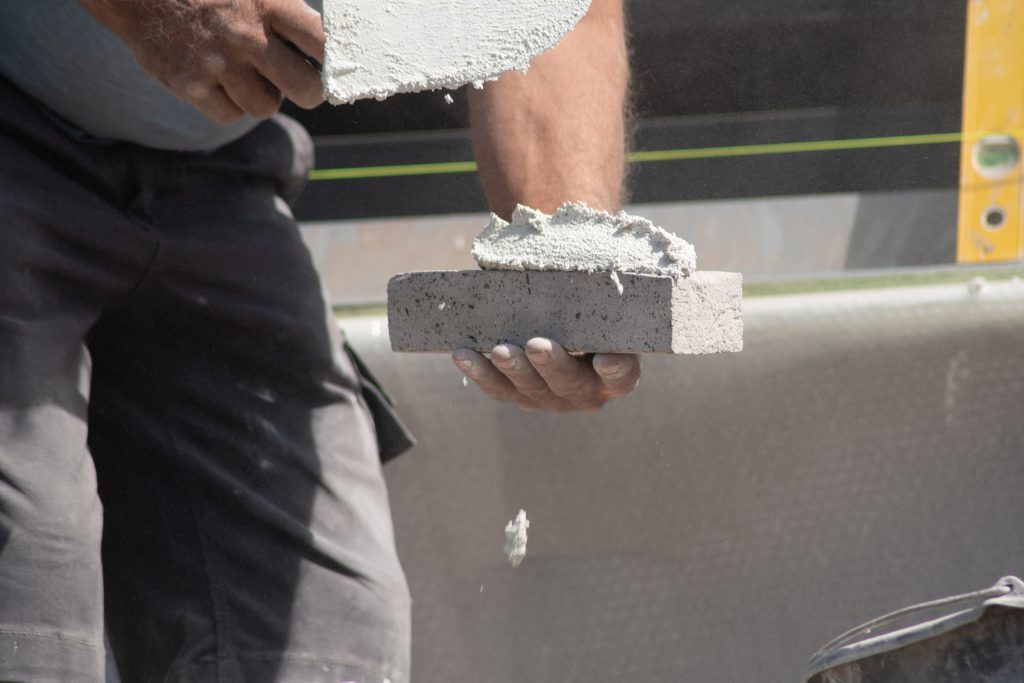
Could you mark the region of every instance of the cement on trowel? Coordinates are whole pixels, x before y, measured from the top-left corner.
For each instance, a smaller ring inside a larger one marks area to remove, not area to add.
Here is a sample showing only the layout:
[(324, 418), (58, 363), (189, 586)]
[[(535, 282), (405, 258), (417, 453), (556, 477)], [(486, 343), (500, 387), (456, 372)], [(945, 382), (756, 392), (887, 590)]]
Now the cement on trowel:
[(588, 9), (591, 0), (324, 0), (322, 12), (326, 39), (323, 81), (326, 99), (334, 105), (366, 98), (384, 99), (396, 93), (458, 88), (470, 82), (481, 88), (482, 83), (510, 70), (526, 71), (532, 59), (555, 44), (578, 23)]
[(617, 273), (626, 273), (665, 276), (676, 278), (689, 276), (696, 268), (696, 255), (693, 246), (681, 238), (654, 225), (647, 219), (621, 212), (613, 214), (593, 209), (580, 202), (569, 202), (559, 207), (553, 215), (520, 205), (515, 209), (510, 223), (492, 213), (490, 222), (474, 241), (472, 254), (482, 269), (516, 270), (523, 271), (608, 272), (618, 288)]

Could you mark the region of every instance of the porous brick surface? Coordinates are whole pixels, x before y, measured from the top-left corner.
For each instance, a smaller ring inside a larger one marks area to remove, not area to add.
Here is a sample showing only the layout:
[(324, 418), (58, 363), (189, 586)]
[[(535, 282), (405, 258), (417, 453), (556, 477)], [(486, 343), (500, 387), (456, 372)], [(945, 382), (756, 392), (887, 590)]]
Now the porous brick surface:
[(741, 275), (737, 273), (700, 271), (681, 279), (647, 275), (619, 274), (622, 292), (608, 273), (468, 270), (405, 273), (393, 277), (388, 284), (388, 319), (391, 344), (394, 351), (445, 352), (461, 347), (488, 351), (501, 342), (522, 345), (533, 337), (550, 337), (569, 351), (596, 352), (701, 354), (742, 350)]

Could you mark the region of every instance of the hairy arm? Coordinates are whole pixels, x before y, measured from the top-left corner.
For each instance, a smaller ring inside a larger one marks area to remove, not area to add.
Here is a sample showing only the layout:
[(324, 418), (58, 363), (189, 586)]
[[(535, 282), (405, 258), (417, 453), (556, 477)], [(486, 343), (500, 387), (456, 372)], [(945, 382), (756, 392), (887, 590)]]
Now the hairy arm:
[[(471, 134), (482, 183), (492, 210), (508, 219), (517, 202), (550, 212), (566, 201), (584, 201), (596, 208), (615, 212), (621, 203), (625, 162), (626, 104), (629, 74), (621, 0), (593, 0), (589, 13), (557, 47), (535, 59), (527, 75), (510, 73), (470, 94)], [(522, 348), (506, 344), (494, 348), (489, 359), (474, 351), (462, 348), (453, 354), (455, 364), (493, 398), (513, 402), (526, 410), (596, 410), (611, 398), (632, 392), (640, 377), (639, 356), (601, 353), (589, 358), (572, 357), (550, 339), (532, 339)]]
[(566, 200), (582, 200), (594, 207), (614, 211), (620, 207), (624, 170), (626, 97), (629, 75), (624, 26), (622, 0), (593, 0), (589, 13), (556, 47), (536, 58), (527, 74), (509, 73), (479, 91), (470, 91), (469, 101), (472, 138), (480, 176), (492, 210), (507, 219), (517, 202), (550, 212)]
[(192, 104), (210, 118), (222, 123), (231, 123), (247, 113), (257, 118), (269, 117), (278, 110), (283, 94), (304, 107), (313, 107), (323, 101), (319, 75), (306, 57), (323, 62), (324, 37), (320, 15), (301, 0), (78, 0), (84, 7), (131, 48), (143, 68), (180, 98)]

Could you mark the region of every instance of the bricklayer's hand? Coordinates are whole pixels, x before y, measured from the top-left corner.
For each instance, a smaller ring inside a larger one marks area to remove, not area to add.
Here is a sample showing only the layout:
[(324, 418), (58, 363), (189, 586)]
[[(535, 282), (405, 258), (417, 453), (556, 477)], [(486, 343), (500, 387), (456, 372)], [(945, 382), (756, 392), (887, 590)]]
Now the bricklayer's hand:
[(494, 399), (513, 402), (524, 410), (577, 411), (596, 411), (612, 398), (629, 394), (637, 386), (640, 376), (640, 356), (627, 354), (601, 354), (579, 357), (569, 355), (558, 343), (542, 338), (528, 340), (525, 349), (505, 344), (494, 347), (489, 359), (474, 350), (457, 349), (452, 356), (455, 365)]
[(227, 124), (238, 120), (245, 113), (257, 118), (268, 118), (279, 109), (283, 94), (301, 107), (312, 108), (323, 100), (319, 74), (304, 56), (323, 62), (324, 34), (320, 15), (302, 0), (167, 0), (144, 2), (137, 0), (80, 0), (83, 6), (119, 37), (132, 49), (143, 68), (180, 98), (192, 104), (212, 120)]

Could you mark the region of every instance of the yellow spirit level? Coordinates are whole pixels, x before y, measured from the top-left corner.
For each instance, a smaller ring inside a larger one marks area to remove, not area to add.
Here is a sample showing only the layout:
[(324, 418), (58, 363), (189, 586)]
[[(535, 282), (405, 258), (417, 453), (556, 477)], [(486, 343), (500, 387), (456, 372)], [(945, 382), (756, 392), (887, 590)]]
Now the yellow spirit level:
[(963, 103), (963, 137), (961, 145), (957, 260), (961, 263), (984, 263), (1024, 260), (1024, 222), (1022, 216), (1021, 140), (1024, 127), (1024, 0), (968, 0)]

